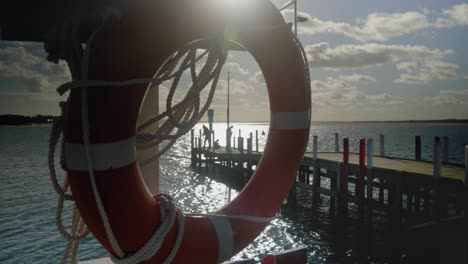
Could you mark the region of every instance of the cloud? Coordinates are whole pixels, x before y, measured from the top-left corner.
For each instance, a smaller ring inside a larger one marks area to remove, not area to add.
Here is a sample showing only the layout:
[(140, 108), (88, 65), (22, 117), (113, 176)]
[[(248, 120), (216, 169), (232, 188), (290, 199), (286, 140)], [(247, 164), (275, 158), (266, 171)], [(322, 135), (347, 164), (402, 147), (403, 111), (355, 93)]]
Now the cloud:
[(461, 4), (457, 4), (449, 8), (442, 11), (442, 16), (437, 19), (434, 23), (435, 27), (442, 28), (450, 28), (460, 26), (467, 26), (468, 24), (468, 5), (467, 3), (463, 3)]
[(376, 82), (376, 80), (374, 77), (367, 75), (354, 74), (352, 75), (340, 75), (340, 79), (350, 82)]
[(464, 105), (468, 104), (468, 89), (463, 89), (465, 90), (441, 90), (437, 96), (430, 97), (426, 97), (423, 99), (424, 101), (432, 104), (433, 105)]
[(265, 84), (265, 80), (262, 72), (261, 71), (257, 71), (251, 78), (251, 81), (255, 82), (253, 83), (261, 84)]
[(243, 76), (246, 76), (250, 74), (249, 71), (241, 67), (242, 66), (238, 63), (230, 63), (232, 62), (224, 64), (223, 69), (223, 70), (232, 73), (230, 74), (235, 74)]
[[(307, 18), (307, 22), (298, 23), (298, 29), (299, 33), (312, 35), (322, 33), (330, 33), (343, 35), (362, 42), (375, 41), (383, 42), (398, 37), (416, 32), (423, 29), (432, 28), (449, 28), (468, 25), (468, 4), (464, 3), (455, 5), (442, 11), (435, 20), (430, 21), (428, 17), (429, 11), (424, 9), (420, 11), (412, 11), (400, 13), (389, 13), (379, 12), (371, 13), (364, 19), (357, 19), (356, 25), (346, 23), (327, 20), (322, 20), (304, 12), (298, 12), (299, 16)], [(293, 10), (289, 9), (281, 12), (287, 21), (294, 21), (294, 14)]]
[[(368, 15), (367, 19), (363, 20), (362, 19), (358, 20), (359, 25), (355, 26), (347, 23), (327, 21), (312, 17), (309, 13), (299, 12), (298, 15), (307, 18), (307, 21), (298, 24), (298, 31), (303, 34), (333, 33), (337, 34), (341, 34), (346, 36), (363, 42), (370, 41), (384, 41), (423, 29), (430, 25), (425, 15), (418, 12), (392, 13), (394, 14), (384, 13), (372, 13)], [(291, 10), (286, 10), (282, 12), (286, 20), (293, 21), (294, 12)]]
[(46, 61), (46, 60), (37, 56), (26, 50), (24, 46), (13, 46), (0, 49), (0, 78), (8, 78), (17, 81), (19, 87), (16, 88), (15, 92), (22, 94), (26, 93), (39, 94), (46, 92), (51, 93), (53, 89), (60, 84), (70, 80), (70, 76), (66, 63), (62, 62), (56, 65)]
[(328, 78), (324, 80), (315, 80), (311, 82), (313, 91), (312, 96), (312, 104), (318, 106), (344, 106), (352, 108), (358, 105), (383, 105), (381, 104), (391, 105), (402, 104), (403, 102), (401, 98), (387, 93), (375, 94), (365, 94), (347, 80), (344, 79), (349, 79), (353, 82), (357, 82), (362, 78), (366, 80), (373, 79), (371, 76), (354, 74), (356, 75), (343, 75), (335, 79), (333, 78)]
[(398, 45), (388, 45), (372, 43), (359, 45), (343, 45), (332, 48), (325, 42), (306, 46), (305, 50), (307, 54), (310, 67), (339, 68), (345, 68), (362, 67), (383, 64), (389, 62), (396, 62), (404, 60), (440, 59), (449, 54), (453, 54), (453, 50), (447, 50), (431, 49), (424, 46)]
[(398, 79), (394, 80), (395, 83), (414, 84), (426, 84), (434, 80), (444, 80), (453, 79), (457, 77), (457, 71), (459, 67), (458, 65), (451, 63), (444, 62), (439, 60), (420, 61), (420, 62), (415, 61), (411, 62), (404, 62), (397, 64), (397, 68), (401, 73)]

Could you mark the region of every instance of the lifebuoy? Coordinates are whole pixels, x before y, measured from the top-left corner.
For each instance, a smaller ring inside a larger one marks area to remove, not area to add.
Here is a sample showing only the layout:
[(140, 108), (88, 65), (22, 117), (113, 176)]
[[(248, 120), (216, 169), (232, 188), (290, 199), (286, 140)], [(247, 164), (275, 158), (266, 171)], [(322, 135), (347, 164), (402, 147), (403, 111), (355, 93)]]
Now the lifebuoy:
[[(170, 55), (187, 43), (222, 32), (229, 26), (237, 29), (235, 40), (252, 54), (263, 72), (268, 89), (271, 113), (270, 129), (263, 156), (251, 180), (236, 198), (216, 213), (220, 215), (242, 215), (261, 218), (268, 218), (276, 214), (294, 181), (297, 169), (303, 156), (308, 141), (310, 113), (310, 88), (303, 55), (294, 40), (290, 28), (281, 26), (286, 25), (283, 18), (274, 5), (267, 0), (241, 1), (244, 6), (237, 10), (225, 10), (220, 1), (194, 0), (172, 0), (137, 3), (131, 2), (122, 8), (122, 20), (106, 23), (96, 35), (91, 45), (87, 79), (94, 80), (123, 81), (140, 77), (152, 77)], [(82, 94), (78, 88), (71, 91), (64, 129), (66, 167), (74, 199), (85, 222), (98, 241), (112, 254), (117, 255), (106, 233), (106, 228), (99, 214), (99, 210), (105, 210), (112, 232), (122, 251), (129, 255), (139, 250), (161, 224), (160, 204), (146, 188), (136, 162), (135, 145), (136, 124), (142, 101), (147, 91), (147, 85), (132, 85), (127, 87), (109, 88), (103, 87), (87, 89), (87, 110), (89, 114), (89, 149), (92, 159), (94, 173), (92, 181), (88, 172), (82, 127)], [(238, 218), (199, 216), (186, 216), (184, 234), (174, 263), (217, 263), (222, 262), (241, 250), (257, 237), (267, 224)], [(145, 263), (162, 263), (170, 252), (178, 231), (177, 225), (173, 225), (157, 254)], [(103, 208), (99, 209), (93, 191), (93, 183), (99, 191), (99, 198)]]

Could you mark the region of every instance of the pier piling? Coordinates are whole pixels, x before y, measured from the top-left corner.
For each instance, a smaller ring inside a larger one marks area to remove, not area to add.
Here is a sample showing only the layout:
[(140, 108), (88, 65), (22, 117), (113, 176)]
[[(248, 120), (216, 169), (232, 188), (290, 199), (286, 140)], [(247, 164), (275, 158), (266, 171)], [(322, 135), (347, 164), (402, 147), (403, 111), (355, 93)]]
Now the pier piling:
[(335, 135), (335, 152), (339, 152), (340, 151), (339, 144), (339, 134), (337, 133), (333, 134)]
[(415, 160), (421, 160), (421, 136), (415, 136)]

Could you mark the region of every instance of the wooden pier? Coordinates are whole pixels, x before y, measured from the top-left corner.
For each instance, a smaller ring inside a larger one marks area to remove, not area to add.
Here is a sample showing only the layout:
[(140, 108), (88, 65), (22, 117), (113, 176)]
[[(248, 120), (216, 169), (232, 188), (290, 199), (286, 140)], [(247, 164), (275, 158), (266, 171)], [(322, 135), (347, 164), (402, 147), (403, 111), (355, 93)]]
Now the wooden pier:
[[(461, 165), (447, 163), (447, 153), (440, 142), (440, 138), (435, 137), (434, 146), (434, 161), (424, 161), (420, 159), (421, 155), (416, 143), (415, 159), (410, 159), (387, 157), (383, 155), (374, 155), (372, 139), (360, 140), (360, 153), (349, 153), (349, 139), (343, 138), (343, 151), (339, 152), (339, 147), (336, 148), (337, 152), (319, 152), (316, 135), (313, 141), (313, 152), (305, 153), (297, 173), (296, 182), (289, 195), (288, 200), (289, 206), (296, 207), (298, 203), (297, 192), (309, 192), (312, 205), (320, 200), (321, 195), (329, 196), (330, 202), (330, 211), (337, 215), (346, 215), (350, 204), (356, 204), (361, 212), (371, 215), (374, 210), (385, 212), (390, 216), (399, 219), (404, 215), (417, 215), (422, 216), (426, 219), (440, 219), (456, 215), (462, 215), (466, 205), (467, 183), (467, 173), (465, 167)], [(241, 136), (237, 138), (237, 146), (228, 150), (224, 147), (216, 148), (202, 148), (200, 138), (196, 138), (192, 130), (192, 152), (191, 159), (193, 167), (204, 167), (215, 170), (216, 168), (238, 170), (236, 174), (232, 172), (231, 177), (238, 177), (244, 184), (249, 180), (261, 158), (262, 153), (258, 151), (258, 139), (254, 151), (252, 133), (247, 140), (247, 148), (244, 148), (244, 140)], [(381, 137), (380, 154), (384, 154), (383, 137)]]

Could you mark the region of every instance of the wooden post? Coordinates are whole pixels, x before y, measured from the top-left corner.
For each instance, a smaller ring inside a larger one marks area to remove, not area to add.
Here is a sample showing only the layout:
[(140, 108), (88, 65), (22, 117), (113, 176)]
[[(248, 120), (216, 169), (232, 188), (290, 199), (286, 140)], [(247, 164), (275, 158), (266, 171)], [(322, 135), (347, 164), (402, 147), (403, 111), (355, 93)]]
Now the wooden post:
[(258, 130), (256, 130), (256, 152), (259, 152), (259, 141), (258, 138), (259, 140), (258, 135)]
[(215, 143), (215, 131), (213, 130), (211, 131), (212, 135), (212, 145), (211, 145), (213, 152), (215, 149), (214, 145)]
[(367, 166), (366, 170), (367, 188), (367, 196), (366, 194), (367, 202), (367, 217), (370, 218), (372, 217), (372, 213), (373, 211), (372, 207), (373, 203), (373, 180), (372, 176), (373, 158), (373, 151), (374, 153), (373, 146), (373, 140), (372, 138), (367, 140)]
[(449, 138), (446, 136), (443, 137), (442, 148), (442, 163), (448, 163), (449, 159)]
[(201, 167), (201, 149), (202, 145), (201, 140), (202, 140), (200, 136), (198, 139), (199, 151), (196, 153), (198, 153), (197, 158), (197, 163), (198, 167)]
[(380, 156), (385, 156), (385, 138), (383, 134), (381, 134), (380, 137)]
[[(465, 146), (465, 168), (464, 179), (465, 187), (468, 191), (468, 146)], [(466, 214), (468, 212), (465, 212), (465, 216)]]
[(441, 146), (440, 137), (435, 137), (434, 139), (433, 154), (433, 186), (434, 190), (433, 203), (433, 216), (436, 220), (440, 219), (441, 213), (441, 190), (440, 185), (441, 169)]
[(239, 132), (239, 136), (237, 137), (241, 137), (241, 129), (239, 129), (238, 132)]
[(393, 194), (391, 198), (393, 199), (392, 204), (392, 215), (394, 223), (398, 225), (401, 223), (401, 215), (402, 195), (402, 173), (403, 172), (399, 171), (394, 175), (392, 177), (392, 181)]
[(335, 133), (335, 152), (339, 152), (340, 151), (339, 146), (339, 134), (337, 133)]
[(364, 199), (364, 181), (366, 170), (366, 143), (365, 139), (360, 139), (359, 152), (359, 173), (356, 185), (355, 191), (357, 198), (360, 204)]
[(433, 178), (435, 182), (438, 182), (440, 180), (441, 174), (441, 150), (440, 137), (435, 137), (434, 141), (433, 154)]
[(347, 215), (348, 199), (348, 176), (349, 154), (349, 139), (344, 137), (343, 142), (343, 163), (340, 164), (341, 168), (340, 179), (338, 180), (340, 188), (339, 189), (339, 196), (340, 200), (339, 204), (338, 213), (343, 213), (343, 215)]
[(421, 136), (415, 136), (415, 159), (417, 160), (421, 160)]
[(333, 175), (333, 174), (327, 167), (326, 175), (327, 173), (327, 176), (330, 180), (330, 200), (329, 204), (330, 206), (329, 211), (331, 215), (335, 215), (336, 205), (337, 184), (337, 176)]
[(194, 150), (195, 146), (194, 146), (195, 144), (194, 131), (195, 130), (191, 129), (191, 165), (194, 166), (194, 162), (195, 160), (194, 156), (195, 156)]
[(316, 201), (320, 196), (320, 192), (319, 192), (321, 185), (321, 172), (318, 159), (318, 136), (314, 135), (313, 138), (313, 179), (312, 186), (314, 191), (313, 196), (313, 200)]
[(252, 173), (252, 138), (252, 132), (247, 140), (247, 176), (249, 180)]
[(232, 144), (232, 148), (235, 149), (236, 149), (236, 137), (233, 137), (232, 140), (233, 140)]
[[(466, 220), (468, 213), (468, 146), (465, 146), (465, 162), (464, 181), (465, 185), (464, 196), (464, 214)], [(466, 231), (466, 237), (468, 237), (468, 227), (465, 227)]]

